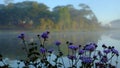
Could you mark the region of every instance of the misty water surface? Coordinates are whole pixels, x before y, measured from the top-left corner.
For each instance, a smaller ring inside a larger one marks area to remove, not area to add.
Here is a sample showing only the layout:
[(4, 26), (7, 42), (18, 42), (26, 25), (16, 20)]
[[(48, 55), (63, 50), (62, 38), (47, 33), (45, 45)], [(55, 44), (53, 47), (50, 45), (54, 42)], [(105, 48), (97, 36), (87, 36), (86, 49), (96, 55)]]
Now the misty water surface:
[[(51, 31), (50, 36), (48, 40), (46, 43), (46, 47), (49, 48), (56, 48), (56, 46), (54, 44), (55, 41), (58, 40), (62, 42), (61, 49), (61, 51), (62, 49), (65, 54), (67, 50), (65, 51), (65, 47), (67, 49), (66, 46), (67, 48), (66, 41), (68, 41), (72, 42), (76, 45), (84, 45), (90, 42), (94, 42), (99, 44), (100, 47), (103, 44), (114, 46), (117, 48), (119, 47), (120, 49), (120, 37), (119, 39), (120, 32), (116, 31), (118, 32), (113, 31), (115, 32), (111, 31), (112, 32), (102, 32), (91, 31), (87, 32), (52, 32)], [(32, 41), (37, 42), (39, 47), (39, 43), (40, 44), (38, 39), (37, 36), (37, 35), (41, 33), (42, 32), (36, 32), (20, 31), (3, 31), (1, 32), (0, 33), (0, 53), (3, 54), (4, 57), (8, 57), (12, 59), (19, 58), (23, 57), (24, 53), (24, 51), (22, 49), (23, 45), (21, 40), (17, 38), (20, 33), (25, 33), (25, 36), (28, 43)]]
[[(100, 49), (101, 51), (102, 47), (101, 48), (102, 44), (106, 44), (108, 46), (115, 46), (116, 49), (119, 50), (120, 53), (120, 36), (119, 38), (120, 32), (118, 31), (112, 31), (102, 32), (90, 31), (86, 32), (84, 31), (82, 32), (51, 32), (49, 37), (48, 41), (47, 41), (45, 46), (48, 48), (51, 48), (56, 49), (56, 45), (55, 47), (54, 43), (57, 39), (58, 40), (62, 42), (61, 49), (63, 52), (63, 53), (67, 54), (67, 48), (66, 41), (68, 41), (72, 42), (76, 45), (84, 45), (88, 43), (93, 42), (97, 43), (99, 47), (98, 49)], [(21, 40), (17, 38), (20, 33), (25, 33), (25, 36), (28, 43), (30, 43), (32, 41), (36, 42), (37, 44), (38, 42), (38, 46), (40, 45), (39, 41), (37, 37), (38, 34), (41, 34), (41, 32), (37, 32), (23, 31), (1, 31), (0, 34), (0, 52), (4, 57), (5, 59), (6, 57), (12, 60), (19, 59), (23, 59), (25, 56), (25, 54), (23, 50), (22, 49), (23, 45)], [(120, 60), (119, 57), (118, 60)], [(118, 64), (119, 66), (120, 64), (120, 63)]]

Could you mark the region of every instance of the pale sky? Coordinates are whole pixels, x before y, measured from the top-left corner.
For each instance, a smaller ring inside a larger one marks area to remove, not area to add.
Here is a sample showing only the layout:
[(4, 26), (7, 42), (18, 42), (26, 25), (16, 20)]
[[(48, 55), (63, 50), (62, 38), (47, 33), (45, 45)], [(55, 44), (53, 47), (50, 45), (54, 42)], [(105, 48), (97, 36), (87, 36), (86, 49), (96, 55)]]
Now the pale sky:
[[(77, 6), (81, 3), (87, 4), (89, 7), (90, 5), (90, 7), (95, 14), (99, 21), (100, 23), (101, 21), (103, 25), (104, 24), (108, 23), (113, 20), (120, 19), (120, 0), (26, 0), (29, 1), (36, 1), (40, 3), (43, 3), (49, 7), (51, 8), (49, 9), (51, 9), (59, 5), (59, 6), (71, 4), (72, 5), (76, 8), (79, 9), (79, 6)], [(26, 1), (24, 0), (13, 0), (14, 3), (19, 2)], [(0, 0), (0, 4), (4, 4), (4, 0)]]

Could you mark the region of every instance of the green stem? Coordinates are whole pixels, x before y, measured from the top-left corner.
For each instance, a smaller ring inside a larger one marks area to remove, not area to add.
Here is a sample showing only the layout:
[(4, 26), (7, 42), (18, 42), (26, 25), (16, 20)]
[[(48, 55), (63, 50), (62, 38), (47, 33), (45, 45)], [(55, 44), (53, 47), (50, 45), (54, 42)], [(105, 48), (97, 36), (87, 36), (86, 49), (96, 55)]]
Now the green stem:
[[(81, 59), (76, 60), (74, 65), (76, 65), (79, 61)], [(79, 54), (78, 57), (79, 58)]]
[(46, 42), (45, 38), (42, 45), (43, 48), (45, 48), (45, 40)]
[(40, 37), (38, 35), (38, 38), (41, 44), (40, 43), (40, 48), (42, 43), (42, 42)]
[(112, 59), (114, 55), (114, 53), (108, 60), (108, 61)]
[(27, 43), (26, 45), (24, 38), (23, 40), (23, 45), (24, 43), (26, 53), (28, 54)]

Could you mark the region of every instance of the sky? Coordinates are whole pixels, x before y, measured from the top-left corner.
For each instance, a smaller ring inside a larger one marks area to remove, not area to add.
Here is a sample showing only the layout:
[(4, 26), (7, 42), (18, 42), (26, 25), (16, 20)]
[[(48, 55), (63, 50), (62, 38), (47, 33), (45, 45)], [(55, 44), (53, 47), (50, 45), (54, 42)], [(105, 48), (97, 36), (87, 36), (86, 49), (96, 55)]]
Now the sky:
[[(120, 0), (26, 0), (28, 1), (36, 1), (40, 3), (44, 3), (46, 5), (50, 8), (51, 11), (52, 9), (53, 8), (57, 6), (62, 6), (70, 4), (74, 6), (75, 8), (79, 9), (79, 6), (78, 5), (82, 3), (87, 4), (95, 14), (98, 19), (98, 21), (102, 23), (102, 24), (106, 24), (112, 21), (113, 20), (120, 19)], [(25, 1), (25, 0), (13, 0), (13, 4), (14, 3)], [(0, 4), (4, 4), (4, 0), (0, 0)]]

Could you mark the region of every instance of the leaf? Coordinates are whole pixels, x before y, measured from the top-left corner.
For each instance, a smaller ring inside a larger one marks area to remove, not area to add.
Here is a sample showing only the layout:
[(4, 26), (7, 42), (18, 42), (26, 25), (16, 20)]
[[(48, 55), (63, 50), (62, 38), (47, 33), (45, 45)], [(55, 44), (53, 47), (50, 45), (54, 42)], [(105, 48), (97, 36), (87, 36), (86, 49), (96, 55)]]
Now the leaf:
[(35, 56), (33, 57), (31, 57), (30, 60), (31, 61), (33, 62), (37, 60), (39, 57)]
[(32, 48), (29, 49), (29, 52), (35, 51), (34, 50), (33, 46)]
[(36, 55), (39, 56), (40, 55), (39, 52), (31, 52), (33, 53), (29, 53), (28, 56), (29, 57)]

